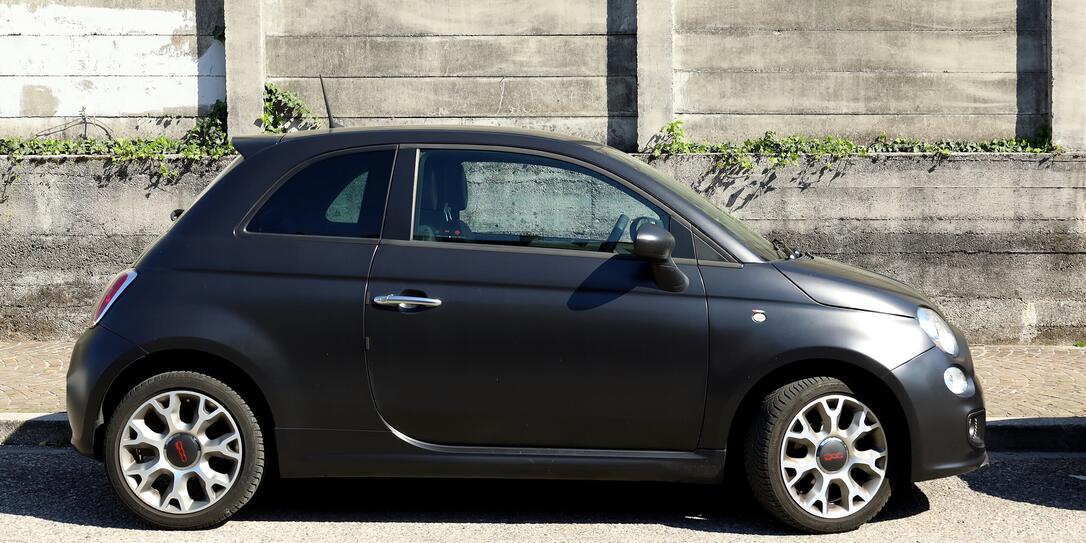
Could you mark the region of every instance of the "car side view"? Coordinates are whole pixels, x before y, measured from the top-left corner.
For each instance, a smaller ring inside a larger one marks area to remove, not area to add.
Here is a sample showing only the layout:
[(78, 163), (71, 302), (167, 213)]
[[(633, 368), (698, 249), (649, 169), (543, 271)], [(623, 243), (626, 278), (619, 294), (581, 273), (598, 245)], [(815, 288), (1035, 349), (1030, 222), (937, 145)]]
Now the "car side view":
[(599, 144), (533, 131), (451, 126), (329, 130), (234, 139), (240, 155), (142, 257), (109, 285), (74, 351), (67, 378), (67, 404), (74, 448), (102, 460), (116, 495), (139, 517), (162, 528), (202, 528), (220, 524), (246, 504), (265, 477), (485, 477), (662, 481), (726, 484), (724, 463), (744, 474), (752, 494), (776, 518), (806, 532), (853, 530), (880, 512), (895, 484), (961, 474), (986, 463), (984, 403), (965, 340), (920, 293), (894, 280), (768, 241), (690, 189), (626, 154)]

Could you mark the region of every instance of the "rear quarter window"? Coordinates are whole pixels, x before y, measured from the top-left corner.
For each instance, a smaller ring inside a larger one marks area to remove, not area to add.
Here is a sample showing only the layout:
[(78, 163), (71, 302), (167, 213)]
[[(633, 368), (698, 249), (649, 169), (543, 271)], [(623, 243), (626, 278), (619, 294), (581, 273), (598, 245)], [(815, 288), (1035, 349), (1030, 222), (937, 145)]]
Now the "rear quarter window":
[(297, 235), (372, 238), (379, 237), (387, 191), (394, 159), (394, 150), (385, 150), (349, 153), (321, 159), (303, 168), (278, 187), (245, 228), (249, 232)]

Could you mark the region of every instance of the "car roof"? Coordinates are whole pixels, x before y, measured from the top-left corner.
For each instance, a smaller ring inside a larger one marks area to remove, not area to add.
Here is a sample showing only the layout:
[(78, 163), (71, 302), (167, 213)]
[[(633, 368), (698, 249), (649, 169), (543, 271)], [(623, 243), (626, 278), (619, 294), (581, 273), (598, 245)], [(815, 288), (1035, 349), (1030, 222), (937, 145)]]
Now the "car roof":
[(435, 139), (447, 144), (463, 137), (464, 143), (487, 144), (507, 144), (509, 139), (532, 140), (543, 143), (583, 145), (592, 148), (603, 147), (600, 143), (577, 137), (546, 131), (509, 127), (442, 125), (395, 125), (393, 126), (345, 127), (324, 128), (290, 132), (283, 134), (264, 134), (234, 137), (231, 142), (241, 155), (247, 158), (259, 151), (282, 142), (291, 142), (354, 139), (364, 140), (369, 143), (381, 142), (389, 144), (423, 142)]

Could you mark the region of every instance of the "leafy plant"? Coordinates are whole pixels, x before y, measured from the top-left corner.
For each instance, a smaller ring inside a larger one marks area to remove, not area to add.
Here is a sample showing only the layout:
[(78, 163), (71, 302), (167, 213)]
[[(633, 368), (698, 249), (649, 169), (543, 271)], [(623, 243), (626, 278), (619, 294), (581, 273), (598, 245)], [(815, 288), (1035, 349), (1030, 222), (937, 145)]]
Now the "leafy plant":
[(295, 130), (321, 128), (321, 123), (297, 94), (271, 83), (267, 83), (264, 90), (263, 111), (261, 118), (261, 123), (265, 132), (274, 133), (283, 133)]
[(1086, 347), (1086, 341), (1077, 341), (1073, 343), (1073, 346), (1081, 348)]
[(928, 154), (943, 158), (955, 153), (988, 152), (997, 153), (1052, 153), (1062, 151), (1059, 147), (1053, 145), (1046, 136), (1033, 139), (998, 139), (978, 142), (943, 140), (930, 142), (905, 138), (889, 139), (885, 134), (865, 145), (834, 136), (815, 138), (797, 135), (781, 136), (773, 132), (766, 132), (762, 137), (746, 140), (741, 143), (725, 142), (714, 143), (693, 141), (687, 136), (679, 119), (666, 124), (660, 131), (648, 151), (652, 158), (684, 154), (716, 154), (714, 169), (748, 171), (754, 168), (754, 158), (764, 158), (771, 168), (797, 163), (802, 159), (827, 166), (850, 156), (897, 152)]

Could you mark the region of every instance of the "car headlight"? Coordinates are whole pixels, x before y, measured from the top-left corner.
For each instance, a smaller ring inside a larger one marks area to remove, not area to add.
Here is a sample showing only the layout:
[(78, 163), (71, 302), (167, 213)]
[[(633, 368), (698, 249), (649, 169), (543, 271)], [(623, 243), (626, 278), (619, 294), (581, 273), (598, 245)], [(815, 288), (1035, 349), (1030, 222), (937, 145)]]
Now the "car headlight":
[(959, 354), (959, 347), (956, 338), (949, 325), (940, 315), (930, 308), (924, 307), (920, 307), (917, 311), (917, 317), (920, 326), (931, 339), (935, 345), (948, 354), (955, 357)]

